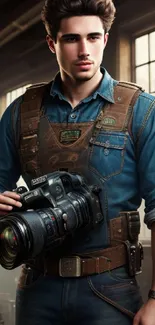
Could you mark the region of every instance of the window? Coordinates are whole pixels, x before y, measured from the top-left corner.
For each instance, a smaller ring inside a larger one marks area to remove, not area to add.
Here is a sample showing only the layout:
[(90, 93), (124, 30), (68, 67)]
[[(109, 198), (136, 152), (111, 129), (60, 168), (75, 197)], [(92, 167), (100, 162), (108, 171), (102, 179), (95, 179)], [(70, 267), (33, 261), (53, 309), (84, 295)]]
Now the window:
[[(154, 95), (155, 95), (155, 30), (154, 32), (148, 33), (142, 36), (135, 39), (135, 80), (137, 84), (142, 85), (146, 92), (148, 92)], [(146, 226), (143, 221), (144, 215), (144, 210), (145, 206), (143, 201), (141, 206), (139, 210), (140, 211), (141, 223), (141, 227), (140, 238), (146, 245), (146, 243), (150, 243), (151, 235), (150, 231)]]
[[(6, 108), (7, 107), (18, 97), (24, 94), (26, 90), (30, 85), (31, 87), (31, 84), (29, 84), (24, 86), (7, 93), (6, 95), (0, 98), (0, 116), (3, 113)], [(27, 187), (27, 186), (24, 181), (22, 177), (20, 177), (17, 183), (17, 186), (23, 186)]]
[(145, 91), (151, 93), (155, 95), (155, 31), (150, 33), (149, 33), (137, 38), (135, 41), (135, 74), (136, 82), (144, 87)]
[(7, 93), (6, 96), (6, 107), (10, 105), (11, 103), (12, 102), (18, 97), (25, 93), (27, 87), (28, 89), (28, 87), (32, 85), (30, 83), (29, 85), (25, 85), (25, 86), (19, 88)]
[(29, 85), (26, 85), (17, 89), (13, 90), (14, 91), (9, 92), (1, 97), (0, 98), (0, 118), (1, 116), (4, 112), (5, 110), (15, 99), (23, 94), (24, 94), (24, 93), (29, 86), (31, 86), (31, 84), (27, 84)]

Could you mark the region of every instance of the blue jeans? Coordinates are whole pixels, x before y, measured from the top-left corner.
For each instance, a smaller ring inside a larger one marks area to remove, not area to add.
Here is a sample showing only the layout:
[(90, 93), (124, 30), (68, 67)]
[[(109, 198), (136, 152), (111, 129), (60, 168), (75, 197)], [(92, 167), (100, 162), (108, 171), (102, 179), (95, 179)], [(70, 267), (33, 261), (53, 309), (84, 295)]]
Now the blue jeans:
[(34, 271), (29, 272), (28, 277), (26, 272), (21, 277), (17, 291), (16, 302), (16, 325), (90, 325), (107, 325), (111, 324), (116, 325), (132, 325), (134, 315), (143, 304), (139, 288), (135, 279), (128, 276), (126, 269), (122, 267), (117, 269), (97, 275), (93, 275), (89, 277), (73, 278), (66, 278), (50, 276), (43, 276)]

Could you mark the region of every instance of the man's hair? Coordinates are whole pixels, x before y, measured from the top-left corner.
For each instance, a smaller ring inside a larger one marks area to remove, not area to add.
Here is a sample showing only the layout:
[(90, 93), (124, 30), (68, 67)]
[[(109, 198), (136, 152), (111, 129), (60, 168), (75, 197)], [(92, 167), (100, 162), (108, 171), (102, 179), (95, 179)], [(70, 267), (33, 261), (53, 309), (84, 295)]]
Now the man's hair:
[(60, 26), (61, 21), (63, 18), (67, 18), (75, 16), (94, 15), (99, 17), (102, 21), (105, 32), (108, 32), (110, 29), (114, 20), (115, 12), (115, 8), (114, 4), (112, 0), (46, 0), (41, 14), (42, 20), (45, 26), (47, 32), (56, 42), (57, 36)]

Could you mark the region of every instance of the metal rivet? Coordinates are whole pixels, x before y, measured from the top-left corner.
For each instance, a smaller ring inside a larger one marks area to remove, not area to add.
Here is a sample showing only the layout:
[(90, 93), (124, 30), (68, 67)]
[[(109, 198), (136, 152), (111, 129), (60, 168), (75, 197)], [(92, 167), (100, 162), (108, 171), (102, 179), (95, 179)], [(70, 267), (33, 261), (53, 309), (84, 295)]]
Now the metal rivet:
[(118, 101), (121, 101), (123, 99), (120, 97), (118, 97)]
[(76, 114), (72, 114), (70, 115), (72, 119), (75, 119), (76, 118)]
[(105, 143), (106, 148), (109, 148), (110, 144), (109, 140), (108, 139)]
[(109, 154), (109, 150), (108, 149), (104, 149), (104, 154), (107, 155)]

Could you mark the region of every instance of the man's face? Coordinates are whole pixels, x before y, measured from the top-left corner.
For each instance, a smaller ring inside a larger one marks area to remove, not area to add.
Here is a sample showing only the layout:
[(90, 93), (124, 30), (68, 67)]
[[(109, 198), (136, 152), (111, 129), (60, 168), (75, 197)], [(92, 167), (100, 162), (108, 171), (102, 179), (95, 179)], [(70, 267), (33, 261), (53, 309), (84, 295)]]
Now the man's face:
[(47, 37), (47, 41), (51, 51), (56, 54), (57, 61), (59, 65), (60, 70), (62, 77), (68, 77), (76, 81), (83, 81), (90, 80), (94, 75), (100, 71), (100, 66), (102, 61), (104, 49), (107, 43), (108, 35), (104, 33), (102, 22), (98, 16), (74, 16), (74, 17), (62, 19), (59, 31), (57, 35), (57, 40), (56, 44), (48, 35)]

